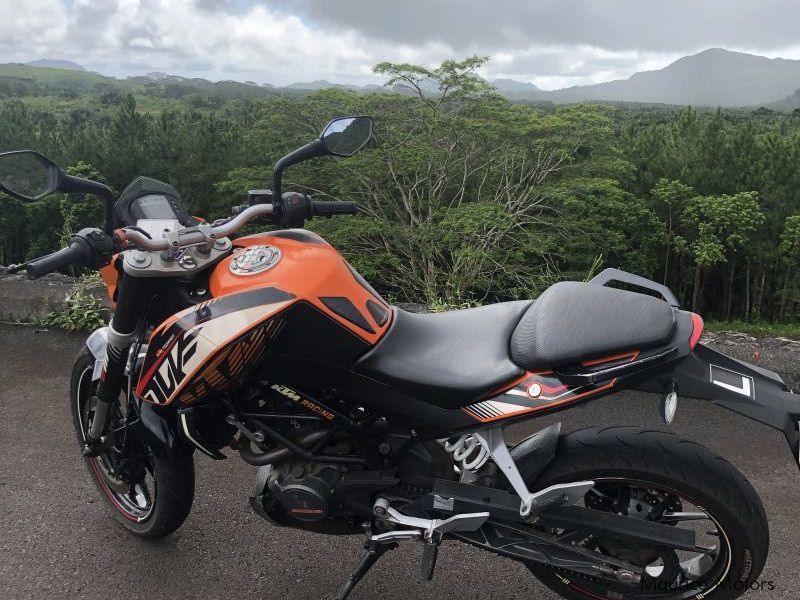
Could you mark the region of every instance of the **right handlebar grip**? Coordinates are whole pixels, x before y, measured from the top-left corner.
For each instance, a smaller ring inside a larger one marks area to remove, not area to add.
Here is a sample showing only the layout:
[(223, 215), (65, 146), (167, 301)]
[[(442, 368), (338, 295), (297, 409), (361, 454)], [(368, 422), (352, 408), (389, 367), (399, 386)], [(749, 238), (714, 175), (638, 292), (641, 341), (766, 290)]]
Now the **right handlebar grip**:
[(314, 200), (312, 203), (313, 216), (321, 216), (326, 217), (336, 215), (349, 214), (354, 215), (360, 212), (358, 207), (355, 202), (349, 201), (318, 201)]
[(69, 246), (54, 253), (31, 262), (27, 266), (26, 271), (29, 279), (36, 279), (50, 273), (67, 267), (74, 264), (85, 266), (91, 263), (92, 257), (92, 253), (91, 249), (86, 241), (80, 238), (73, 238)]

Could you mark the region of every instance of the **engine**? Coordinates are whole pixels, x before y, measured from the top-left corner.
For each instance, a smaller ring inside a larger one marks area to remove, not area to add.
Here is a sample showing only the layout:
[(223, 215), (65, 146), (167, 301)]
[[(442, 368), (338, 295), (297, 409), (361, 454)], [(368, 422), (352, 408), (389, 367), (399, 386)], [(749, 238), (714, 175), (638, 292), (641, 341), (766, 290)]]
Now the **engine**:
[[(285, 415), (282, 423), (275, 423), (275, 429), (295, 445), (320, 454), (348, 456), (355, 460), (348, 463), (317, 462), (280, 445), (264, 447), (262, 440), (269, 437), (265, 422), (256, 420), (247, 422), (247, 435), (241, 434), (235, 442), (242, 457), (248, 463), (259, 466), (255, 494), (251, 499), (251, 506), (259, 515), (277, 525), (311, 530), (319, 533), (348, 534), (362, 532), (361, 525), (370, 519), (376, 495), (387, 492), (396, 497), (413, 498), (431, 488), (434, 480), (452, 478), (454, 473), (452, 458), (439, 442), (433, 441), (416, 441), (406, 432), (391, 432), (385, 419), (372, 420), (365, 431), (356, 434), (342, 430), (324, 420), (308, 425), (300, 425), (310, 412), (321, 414), (309, 406), (319, 406), (315, 399), (293, 388), (260, 381), (251, 394), (238, 400), (243, 413), (273, 412)], [(344, 405), (337, 410), (347, 411), (348, 407)]]
[(398, 481), (391, 472), (360, 469), (351, 470), (347, 467), (296, 460), (291, 460), (279, 464), (261, 467), (258, 472), (256, 484), (256, 495), (251, 498), (251, 506), (255, 512), (275, 525), (311, 530), (315, 532), (336, 535), (361, 533), (361, 525), (371, 512), (373, 495), (378, 491), (396, 486)]
[(310, 523), (323, 521), (331, 512), (334, 488), (343, 475), (336, 466), (315, 463), (290, 461), (273, 470), (267, 482), (267, 488), (286, 515), (301, 522)]

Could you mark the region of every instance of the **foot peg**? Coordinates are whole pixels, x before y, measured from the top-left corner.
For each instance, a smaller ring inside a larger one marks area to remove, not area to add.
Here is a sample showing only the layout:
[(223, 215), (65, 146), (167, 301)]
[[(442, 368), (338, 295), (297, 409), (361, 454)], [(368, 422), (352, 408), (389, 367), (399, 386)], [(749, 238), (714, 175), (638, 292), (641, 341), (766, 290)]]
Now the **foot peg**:
[(475, 531), (485, 523), (489, 516), (489, 512), (469, 513), (456, 514), (447, 519), (426, 519), (405, 515), (392, 508), (387, 499), (379, 498), (373, 506), (373, 514), (377, 519), (413, 528), (408, 530), (391, 531), (372, 538), (395, 539), (406, 539), (421, 538), (424, 544), (421, 565), (421, 572), (422, 578), (428, 581), (432, 580), (438, 555), (439, 546), (445, 533), (456, 531)]
[(457, 514), (447, 519), (425, 519), (404, 515), (390, 506), (388, 500), (380, 497), (373, 506), (373, 513), (377, 519), (409, 527), (415, 528), (420, 531), (425, 541), (433, 540), (434, 534), (438, 534), (440, 538), (443, 534), (454, 531), (474, 531), (481, 527), (489, 517), (490, 512), (467, 513)]
[(384, 553), (397, 547), (397, 541), (413, 539), (422, 540), (424, 544), (421, 566), (421, 573), (424, 580), (432, 580), (438, 555), (438, 549), (444, 534), (453, 531), (473, 531), (481, 527), (489, 516), (489, 512), (457, 514), (447, 519), (424, 519), (405, 515), (391, 507), (388, 500), (380, 497), (373, 506), (373, 513), (377, 520), (389, 522), (407, 527), (409, 529), (395, 529), (371, 536), (365, 546), (366, 553), (353, 573), (344, 583), (336, 596), (336, 600), (345, 600), (359, 582)]

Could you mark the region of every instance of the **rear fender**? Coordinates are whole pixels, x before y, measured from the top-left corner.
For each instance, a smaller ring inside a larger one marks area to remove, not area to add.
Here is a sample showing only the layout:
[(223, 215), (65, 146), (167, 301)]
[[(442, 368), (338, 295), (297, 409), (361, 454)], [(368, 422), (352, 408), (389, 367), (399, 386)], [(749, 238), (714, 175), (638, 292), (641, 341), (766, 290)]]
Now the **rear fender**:
[[(535, 433), (513, 447), (509, 451), (523, 479), (529, 487), (544, 470), (555, 457), (562, 424), (558, 422)], [(507, 488), (509, 483), (504, 476), (498, 479), (498, 487)]]
[(754, 365), (734, 359), (698, 343), (694, 349), (675, 369), (674, 378), (679, 396), (710, 400), (714, 403), (781, 431), (786, 438), (796, 462), (800, 462), (800, 437), (797, 432), (800, 419), (800, 396), (792, 393), (778, 374)]

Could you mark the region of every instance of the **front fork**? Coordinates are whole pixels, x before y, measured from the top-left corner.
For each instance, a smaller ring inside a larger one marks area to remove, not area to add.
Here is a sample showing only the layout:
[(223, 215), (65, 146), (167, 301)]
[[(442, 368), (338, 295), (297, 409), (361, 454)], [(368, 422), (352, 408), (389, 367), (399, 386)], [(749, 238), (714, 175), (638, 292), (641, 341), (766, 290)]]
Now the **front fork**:
[(125, 368), (130, 347), (136, 339), (139, 320), (150, 299), (150, 289), (147, 280), (135, 278), (123, 272), (120, 283), (117, 306), (107, 331), (106, 353), (95, 397), (92, 399), (95, 407), (94, 415), (88, 432), (83, 453), (87, 456), (95, 455), (102, 444), (108, 428), (112, 404), (118, 401), (125, 379)]

